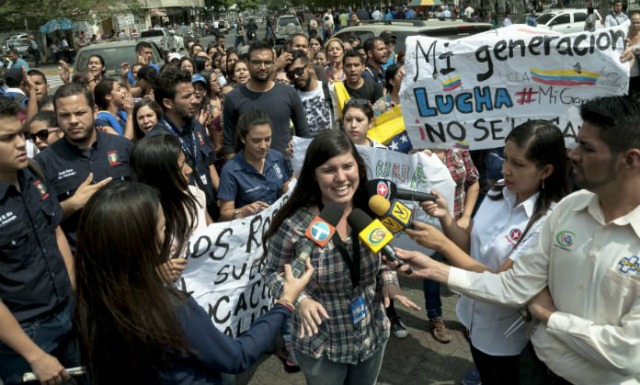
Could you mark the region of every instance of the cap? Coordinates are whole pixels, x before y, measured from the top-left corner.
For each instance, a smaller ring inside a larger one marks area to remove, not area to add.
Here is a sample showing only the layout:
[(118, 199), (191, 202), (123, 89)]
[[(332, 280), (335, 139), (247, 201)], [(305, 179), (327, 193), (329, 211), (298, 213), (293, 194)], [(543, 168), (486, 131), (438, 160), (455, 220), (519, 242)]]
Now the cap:
[(397, 40), (397, 36), (390, 30), (385, 30), (378, 36), (381, 38), (385, 41), (386, 45), (387, 44), (391, 42), (395, 42)]
[(171, 52), (173, 53), (169, 53), (168, 58), (169, 62), (170, 62), (177, 59), (178, 60), (179, 60), (183, 57), (182, 56), (181, 54), (176, 52)]
[(203, 83), (205, 86), (206, 88), (207, 84), (206, 80), (202, 75), (198, 74), (194, 74), (193, 76), (192, 74), (192, 84), (199, 82)]
[(5, 78), (5, 84), (10, 87), (17, 87), (23, 80), (23, 72), (21, 68), (12, 68), (6, 70), (4, 80)]

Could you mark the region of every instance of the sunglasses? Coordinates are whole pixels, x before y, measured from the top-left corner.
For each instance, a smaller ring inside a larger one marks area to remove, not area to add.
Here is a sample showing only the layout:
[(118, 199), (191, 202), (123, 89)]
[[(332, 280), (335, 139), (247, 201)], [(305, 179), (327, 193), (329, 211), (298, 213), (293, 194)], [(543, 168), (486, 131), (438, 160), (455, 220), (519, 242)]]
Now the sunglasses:
[(42, 141), (47, 141), (50, 133), (53, 132), (57, 131), (59, 129), (56, 127), (54, 128), (49, 128), (41, 130), (33, 134), (29, 133), (25, 133), (26, 140), (27, 139), (35, 140), (37, 138), (36, 137)]
[(301, 67), (291, 71), (287, 71), (286, 74), (287, 78), (291, 79), (295, 79), (296, 77), (300, 77), (304, 73), (305, 67)]
[(351, 106), (366, 106), (370, 105), (370, 102), (368, 100), (364, 99), (350, 99), (346, 101), (344, 106), (346, 107)]

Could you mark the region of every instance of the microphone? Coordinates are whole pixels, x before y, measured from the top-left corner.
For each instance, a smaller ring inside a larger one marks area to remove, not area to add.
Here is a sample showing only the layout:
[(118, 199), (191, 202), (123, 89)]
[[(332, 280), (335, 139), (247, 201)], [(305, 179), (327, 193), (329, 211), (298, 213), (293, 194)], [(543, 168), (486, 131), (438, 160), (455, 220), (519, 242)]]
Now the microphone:
[(382, 224), (394, 234), (407, 228), (413, 228), (412, 221), (412, 211), (406, 206), (398, 200), (393, 200), (392, 202), (378, 195), (373, 195), (369, 201), (369, 207), (373, 213), (379, 217)]
[(305, 242), (297, 258), (291, 264), (293, 276), (297, 278), (304, 274), (306, 267), (306, 261), (310, 256), (313, 250), (317, 246), (323, 248), (329, 241), (335, 232), (335, 227), (340, 220), (344, 212), (343, 208), (337, 202), (329, 202), (323, 209), (318, 216), (313, 219), (305, 232)]
[[(374, 253), (381, 253), (386, 256), (388, 260), (397, 262), (397, 267), (403, 266), (405, 262), (398, 258), (394, 250), (389, 244), (393, 238), (392, 233), (377, 219), (373, 219), (362, 210), (355, 208), (347, 218), (349, 224), (358, 234), (359, 239)], [(410, 268), (406, 274), (411, 274)]]
[(368, 182), (366, 186), (368, 196), (379, 195), (390, 201), (396, 199), (406, 200), (419, 202), (426, 201), (436, 201), (436, 196), (429, 193), (419, 192), (398, 188), (394, 182), (384, 179), (373, 179)]

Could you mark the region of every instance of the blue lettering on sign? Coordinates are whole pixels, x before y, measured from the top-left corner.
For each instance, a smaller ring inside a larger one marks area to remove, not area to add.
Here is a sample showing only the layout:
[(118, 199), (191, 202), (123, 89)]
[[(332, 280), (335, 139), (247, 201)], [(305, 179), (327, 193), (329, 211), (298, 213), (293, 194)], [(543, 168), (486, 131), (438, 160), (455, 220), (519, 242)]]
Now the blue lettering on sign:
[(492, 94), (492, 90), (489, 86), (483, 87), (475, 86), (471, 92), (462, 92), (455, 96), (448, 94), (440, 94), (435, 96), (435, 106), (430, 106), (427, 91), (424, 87), (414, 89), (414, 93), (419, 113), (421, 117), (431, 117), (450, 114), (455, 110), (466, 115), (474, 112), (479, 113), (496, 109), (513, 107), (513, 103), (507, 88), (494, 88)]
[(311, 229), (311, 234), (313, 238), (319, 242), (323, 242), (327, 239), (331, 232), (329, 227), (326, 223), (322, 222), (316, 222)]

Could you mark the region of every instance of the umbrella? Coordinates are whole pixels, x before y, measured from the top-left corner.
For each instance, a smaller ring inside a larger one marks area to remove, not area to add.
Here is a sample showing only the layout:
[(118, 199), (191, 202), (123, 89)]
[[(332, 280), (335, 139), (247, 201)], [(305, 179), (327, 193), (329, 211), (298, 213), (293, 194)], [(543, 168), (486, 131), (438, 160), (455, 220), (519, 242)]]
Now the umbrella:
[(406, 6), (410, 7), (429, 6), (438, 6), (442, 4), (442, 0), (413, 0)]
[(51, 19), (39, 29), (40, 32), (45, 34), (53, 32), (59, 30), (72, 30), (75, 28), (71, 21), (65, 18), (60, 19)]

